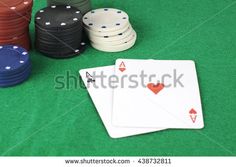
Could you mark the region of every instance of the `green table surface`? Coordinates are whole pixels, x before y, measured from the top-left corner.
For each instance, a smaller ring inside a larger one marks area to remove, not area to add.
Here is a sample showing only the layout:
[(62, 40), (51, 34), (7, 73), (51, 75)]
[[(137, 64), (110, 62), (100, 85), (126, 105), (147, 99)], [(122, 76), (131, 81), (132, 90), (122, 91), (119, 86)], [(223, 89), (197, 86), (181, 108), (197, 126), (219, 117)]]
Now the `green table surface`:
[[(119, 53), (106, 53), (98, 51), (89, 46), (84, 54), (76, 58), (63, 60), (54, 60), (41, 55), (33, 48), (30, 52), (33, 64), (33, 70), (32, 75), (28, 81), (21, 85), (14, 87), (0, 90), (0, 155), (15, 156), (130, 156), (170, 156), (175, 155), (179, 156), (208, 155), (212, 156), (225, 155), (236, 155), (236, 36), (236, 1), (229, 0), (110, 0), (92, 0), (93, 8), (110, 7), (122, 9), (128, 13), (132, 24), (138, 35), (137, 44), (130, 50)], [(64, 76), (68, 73), (78, 77), (78, 71), (85, 68), (112, 65), (117, 58), (176, 60), (192, 60), (196, 62), (204, 114), (205, 128), (201, 130), (169, 130), (143, 135), (119, 139), (111, 139), (107, 133), (89, 96), (87, 90), (82, 88), (72, 80), (67, 88), (55, 90), (55, 77)], [(40, 9), (46, 6), (46, 2), (42, 0), (36, 0), (33, 9), (33, 15)], [(33, 42), (34, 39), (34, 19), (32, 19), (30, 30)]]

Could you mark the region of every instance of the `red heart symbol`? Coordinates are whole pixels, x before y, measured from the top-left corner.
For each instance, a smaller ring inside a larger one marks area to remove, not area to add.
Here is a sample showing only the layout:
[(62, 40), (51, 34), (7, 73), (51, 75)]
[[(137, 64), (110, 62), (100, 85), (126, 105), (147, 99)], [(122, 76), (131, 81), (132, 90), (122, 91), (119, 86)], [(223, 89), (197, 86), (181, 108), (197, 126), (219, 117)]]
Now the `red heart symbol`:
[(155, 94), (157, 94), (164, 88), (164, 84), (159, 83), (157, 84), (150, 83), (146, 86)]
[(189, 111), (189, 114), (197, 114), (197, 110), (196, 112), (193, 108)]
[(197, 118), (197, 111), (192, 108), (189, 112), (190, 116), (191, 119), (193, 123), (195, 123)]

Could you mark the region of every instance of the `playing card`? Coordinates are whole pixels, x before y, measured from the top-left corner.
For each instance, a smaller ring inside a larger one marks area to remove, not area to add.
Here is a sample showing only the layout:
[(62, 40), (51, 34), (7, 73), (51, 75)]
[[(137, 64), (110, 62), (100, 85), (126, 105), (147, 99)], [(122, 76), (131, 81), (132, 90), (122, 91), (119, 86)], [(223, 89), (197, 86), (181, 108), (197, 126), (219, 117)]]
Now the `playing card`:
[(124, 127), (146, 127), (153, 128), (157, 127), (174, 128), (180, 128), (199, 129), (204, 127), (201, 103), (195, 63), (192, 61), (178, 61), (172, 60), (168, 61), (152, 60), (141, 60), (119, 59), (116, 62), (115, 73), (120, 82), (118, 86), (114, 91), (113, 102), (113, 114), (112, 119), (113, 125)]
[(115, 77), (114, 74), (114, 70), (115, 66), (105, 66), (107, 67), (102, 67), (86, 69), (81, 70), (80, 73), (82, 79), (85, 84), (95, 106), (110, 137), (114, 138), (118, 138), (130, 136), (158, 131), (165, 129), (163, 128), (127, 128), (117, 127), (113, 126), (111, 121), (112, 117), (113, 94), (113, 82)]

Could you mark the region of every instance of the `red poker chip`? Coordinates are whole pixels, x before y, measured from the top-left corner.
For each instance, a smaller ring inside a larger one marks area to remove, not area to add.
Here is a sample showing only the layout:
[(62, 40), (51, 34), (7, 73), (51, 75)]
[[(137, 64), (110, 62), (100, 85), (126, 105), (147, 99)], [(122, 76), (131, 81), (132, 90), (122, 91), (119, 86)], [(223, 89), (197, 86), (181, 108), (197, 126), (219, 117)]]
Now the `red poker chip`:
[(0, 45), (16, 45), (21, 46), (26, 49), (29, 50), (30, 48), (30, 40), (29, 35), (30, 34), (26, 33), (22, 35), (21, 36), (6, 40), (0, 40)]
[(0, 39), (1, 46), (3, 43), (6, 43), (14, 41), (19, 41), (27, 37), (29, 37), (28, 31), (27, 33), (24, 33), (19, 36), (11, 37), (13, 38), (4, 39)]
[(19, 27), (18, 28), (21, 26), (28, 25), (30, 22), (26, 20), (24, 20), (24, 21), (12, 23), (1, 23), (0, 21), (0, 29), (7, 29), (11, 28), (11, 29)]
[(29, 29), (28, 26), (25, 26), (25, 27), (18, 29), (1, 30), (0, 31), (0, 40), (11, 39), (17, 36), (20, 36), (25, 33), (28, 32)]
[(0, 16), (7, 16), (9, 17), (18, 15), (24, 13), (24, 12), (30, 10), (28, 9), (32, 8), (33, 4), (33, 0), (1, 0), (0, 3)]
[(28, 33), (29, 29), (29, 28), (27, 25), (26, 27), (19, 29), (14, 29), (4, 30), (0, 30), (0, 40), (9, 40), (16, 37), (20, 36), (25, 33)]
[(28, 14), (23, 15), (22, 17), (11, 19), (4, 20), (0, 20), (0, 27), (6, 25), (10, 25), (8, 26), (19, 24), (23, 22), (28, 22), (29, 23), (31, 19), (31, 16)]
[(11, 28), (23, 26), (26, 24), (27, 26), (29, 23), (30, 22), (26, 19), (21, 19), (23, 20), (14, 22), (14, 25), (12, 21), (12, 24), (11, 22), (5, 23), (4, 24), (0, 23), (0, 29), (3, 27), (13, 27)]
[(0, 0), (0, 45), (14, 45), (21, 46), (29, 51), (30, 47), (29, 26), (31, 19), (31, 15), (33, 3), (33, 0)]
[(9, 16), (3, 15), (0, 14), (0, 21), (5, 21), (17, 19), (24, 17), (26, 15), (32, 16), (31, 15), (32, 11), (31, 7), (30, 9), (25, 11), (22, 13), (17, 14), (13, 15), (7, 15)]
[(26, 28), (24, 27), (28, 27), (29, 23), (28, 21), (26, 21), (13, 25), (0, 24), (0, 34), (6, 32), (10, 32), (19, 30), (24, 29)]
[(13, 44), (20, 46), (24, 48), (29, 51), (31, 46), (30, 43), (31, 43), (30, 40), (29, 36), (25, 36), (25, 38), (23, 38), (19, 41), (13, 42)]
[(28, 33), (28, 30), (27, 32), (25, 31), (20, 32), (22, 33), (19, 32), (15, 34), (17, 35), (10, 34), (12, 35), (4, 36), (0, 37), (0, 41), (4, 41), (11, 40), (20, 36), (24, 34), (24, 33)]

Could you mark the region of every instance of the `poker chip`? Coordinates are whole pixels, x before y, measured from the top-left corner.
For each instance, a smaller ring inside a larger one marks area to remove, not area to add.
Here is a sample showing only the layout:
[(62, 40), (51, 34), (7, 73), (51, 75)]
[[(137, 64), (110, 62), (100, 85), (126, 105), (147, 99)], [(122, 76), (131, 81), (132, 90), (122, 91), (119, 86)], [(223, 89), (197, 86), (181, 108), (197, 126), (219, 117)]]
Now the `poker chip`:
[(0, 46), (0, 87), (8, 87), (17, 85), (25, 81), (30, 77), (31, 71), (31, 62), (27, 50), (19, 46), (13, 45), (4, 45)]
[(31, 21), (31, 14), (33, 2), (33, 0), (1, 0), (0, 7), (0, 45), (15, 45), (20, 46), (28, 50), (30, 49), (29, 27), (30, 19)]
[(120, 10), (116, 9), (108, 8), (101, 8), (103, 9), (99, 9), (93, 10), (88, 13), (84, 16), (83, 21), (84, 25), (89, 29), (96, 31), (104, 32), (105, 31), (114, 31), (122, 28), (129, 24), (129, 19), (128, 15), (124, 12)]
[(31, 9), (33, 5), (33, 1), (31, 0), (1, 0), (0, 7), (0, 16), (19, 16), (19, 15), (24, 13), (30, 9)]
[(129, 27), (125, 32), (117, 34), (118, 35), (110, 36), (103, 36), (101, 37), (88, 34), (90, 35), (88, 35), (91, 41), (96, 42), (94, 43), (110, 42), (111, 42), (111, 46), (113, 44), (113, 40), (115, 42), (121, 40), (126, 40), (127, 37), (133, 34), (134, 30), (133, 31), (132, 27)]
[(116, 31), (100, 32), (102, 31), (98, 32), (100, 31), (96, 32), (98, 31), (90, 31), (88, 28), (84, 27), (85, 31), (87, 31), (89, 35), (98, 36), (104, 36), (104, 37), (108, 36), (112, 36), (117, 35), (124, 32), (129, 28), (130, 24), (129, 24), (123, 28), (120, 29)]
[(118, 52), (122, 51), (127, 50), (134, 46), (135, 43), (137, 38), (137, 34), (136, 33), (132, 27), (129, 21), (129, 17), (127, 13), (118, 9), (108, 8), (103, 8), (99, 9), (93, 10), (87, 13), (83, 16), (83, 23), (85, 31), (86, 32), (88, 37), (91, 42), (91, 46), (98, 50), (106, 52)]
[(81, 11), (82, 15), (83, 15), (89, 11), (91, 10), (91, 1), (89, 0), (47, 0), (48, 6), (57, 5), (69, 5), (75, 7)]
[(120, 36), (120, 39), (114, 40), (113, 39), (112, 43), (110, 42), (112, 38), (103, 38), (105, 39), (104, 42), (102, 37), (99, 41), (96, 39), (92, 39), (91, 37), (91, 42), (96, 44), (96, 43), (100, 45), (112, 46), (115, 45), (113, 46), (117, 45), (124, 44), (124, 43), (136, 38), (136, 32), (132, 30), (131, 32), (126, 35), (125, 34), (122, 38), (122, 35), (118, 36), (119, 38)]
[(80, 55), (85, 49), (86, 44), (83, 40), (83, 30), (82, 15), (80, 11), (76, 8), (68, 5), (53, 5), (42, 9), (37, 12), (35, 16), (35, 45), (37, 50), (47, 56), (53, 58), (68, 58)]
[(136, 32), (133, 32), (133, 33), (130, 37), (126, 39), (121, 41), (120, 43), (116, 44), (113, 45), (113, 44), (108, 45), (108, 43), (106, 44), (102, 43), (104, 44), (99, 44), (91, 42), (91, 44), (95, 49), (106, 52), (119, 52), (124, 51), (132, 47), (135, 43), (137, 37)]
[[(75, 49), (73, 48), (64, 47), (59, 49), (60, 48), (56, 48), (53, 50), (48, 49), (48, 46), (44, 45), (46, 46), (36, 45), (36, 47), (37, 47), (41, 50), (39, 51), (49, 57), (57, 59), (62, 59), (69, 58), (80, 55), (80, 54), (84, 52), (86, 48), (86, 44), (83, 42), (81, 42), (80, 46)], [(61, 51), (58, 51), (59, 50)]]

